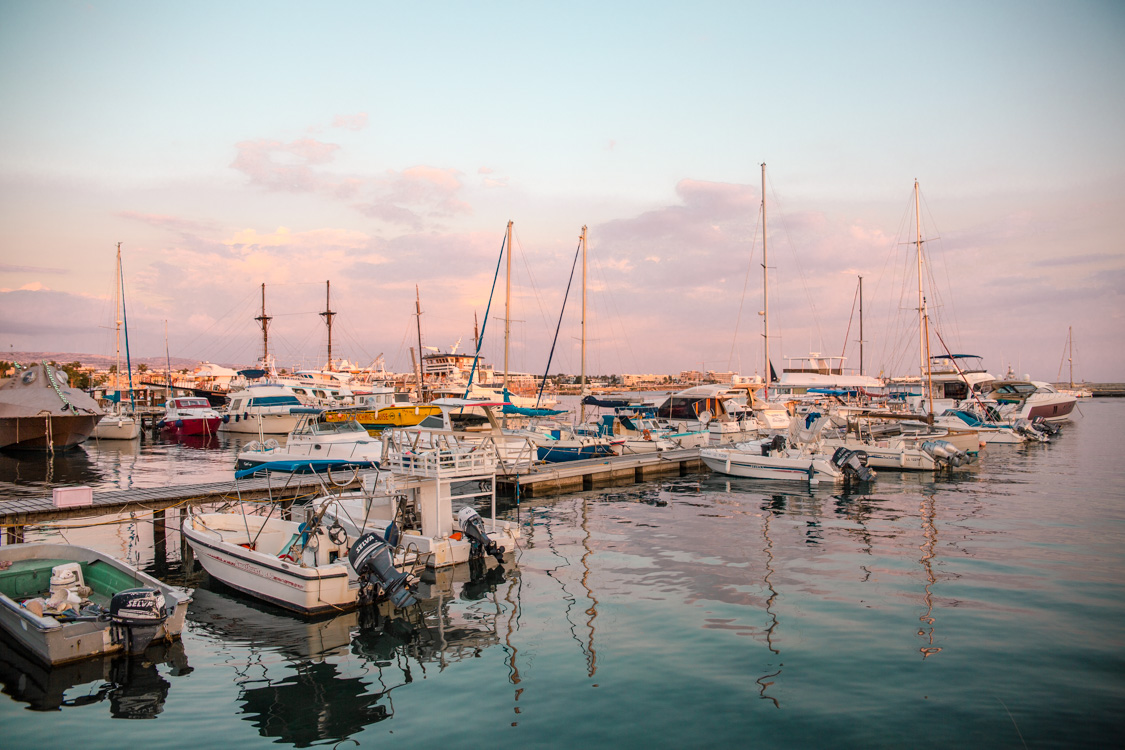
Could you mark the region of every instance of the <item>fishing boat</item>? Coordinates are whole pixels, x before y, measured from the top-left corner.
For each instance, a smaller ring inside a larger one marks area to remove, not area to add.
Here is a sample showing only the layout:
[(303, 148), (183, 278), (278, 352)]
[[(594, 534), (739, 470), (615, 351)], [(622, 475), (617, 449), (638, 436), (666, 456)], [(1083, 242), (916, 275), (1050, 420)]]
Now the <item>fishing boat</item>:
[(55, 665), (113, 653), (140, 653), (156, 640), (179, 638), (191, 596), (150, 576), (117, 559), (88, 548), (68, 544), (32, 543), (0, 546), (0, 626), (6, 634), (41, 662)]
[[(212, 578), (245, 594), (305, 616), (347, 611), (376, 598), (380, 592), (398, 607), (406, 607), (414, 602), (411, 577), (396, 568), (413, 561), (378, 534), (366, 533), (352, 540), (338, 523), (324, 523), (324, 508), (317, 508), (303, 521), (282, 519), (275, 503), (250, 509), (243, 502), (232, 512), (202, 512), (195, 508), (185, 519), (181, 530), (200, 564)], [(277, 468), (287, 474), (292, 468), (283, 461)], [(264, 470), (275, 468), (267, 464)]]
[(236, 471), (252, 470), (263, 465), (286, 461), (293, 463), (296, 473), (303, 473), (303, 467), (315, 466), (315, 462), (326, 460), (340, 462), (351, 467), (377, 467), (383, 453), (383, 442), (372, 436), (354, 420), (329, 422), (320, 420), (321, 410), (313, 407), (295, 407), (294, 411), (300, 410), (300, 421), (295, 429), (288, 434), (284, 446), (274, 439), (268, 439), (262, 442), (252, 441), (243, 446), (236, 458)]
[(176, 397), (168, 400), (164, 414), (157, 424), (164, 434), (175, 437), (188, 436), (214, 435), (222, 422), (222, 417), (211, 405), (207, 398), (194, 397)]
[(48, 451), (70, 448), (83, 442), (91, 435), (96, 425), (105, 414), (93, 398), (83, 391), (69, 386), (69, 377), (65, 371), (42, 361), (22, 368), (18, 367), (14, 376), (0, 380), (0, 449), (15, 450)]
[(828, 483), (872, 482), (876, 474), (866, 467), (866, 456), (861, 452), (841, 447), (829, 452), (822, 447), (821, 433), (829, 417), (820, 416), (806, 429), (801, 418), (796, 417), (792, 420), (788, 436), (780, 435), (736, 444), (732, 447), (705, 448), (700, 451), (700, 457), (711, 470), (721, 474), (758, 479), (797, 481), (810, 484)]

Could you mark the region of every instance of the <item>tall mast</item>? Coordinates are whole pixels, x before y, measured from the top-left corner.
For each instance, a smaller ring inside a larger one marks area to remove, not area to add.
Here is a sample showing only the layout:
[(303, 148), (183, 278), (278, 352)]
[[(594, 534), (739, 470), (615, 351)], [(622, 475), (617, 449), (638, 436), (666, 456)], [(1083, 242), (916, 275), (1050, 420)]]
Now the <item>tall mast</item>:
[(508, 389), (509, 357), (510, 321), (511, 264), (512, 232), (513, 221), (511, 219), (507, 225), (506, 252), (507, 257), (506, 276), (505, 321), (504, 350), (504, 365), (503, 388)]
[(918, 279), (919, 346), (920, 362), (920, 377), (926, 377), (928, 361), (926, 351), (928, 344), (925, 337), (926, 336), (924, 320), (926, 315), (923, 291), (923, 266), (922, 243), (920, 219), (919, 184), (916, 178), (914, 185), (914, 189), (916, 209), (916, 256)]
[(120, 256), (120, 243), (118, 243), (118, 271), (121, 294), (121, 306), (122, 320), (125, 330), (126, 365), (128, 372), (128, 384), (129, 388), (131, 409), (135, 413), (136, 408), (131, 369), (131, 361), (129, 347), (126, 304), (124, 294), (124, 288), (123, 271), (121, 267)]
[(586, 283), (587, 271), (587, 226), (583, 225), (581, 234), (582, 254), (582, 304), (581, 327), (581, 367), (580, 390), (581, 397), (580, 406), (580, 422), (585, 423), (585, 405), (584, 400), (585, 396), (586, 376)]
[(265, 302), (265, 284), (262, 282), (261, 289), (262, 308), (260, 316), (254, 319), (259, 322), (263, 333), (263, 363), (267, 362), (269, 357), (268, 350), (268, 327), (272, 317), (266, 315)]
[(116, 255), (115, 292), (115, 306), (114, 310), (115, 326), (115, 386), (118, 392), (118, 399), (120, 399), (119, 393), (120, 389), (120, 332), (121, 322), (120, 317), (121, 303), (120, 299), (121, 289), (121, 242), (118, 242)]
[(771, 372), (769, 352), (768, 295), (768, 264), (766, 218), (766, 163), (761, 163), (762, 175), (762, 204), (763, 258), (762, 262), (763, 274), (763, 325), (764, 353), (765, 360), (764, 367), (765, 374), (764, 379), (765, 383), (764, 398), (769, 399), (769, 386), (771, 379)]
[(862, 277), (862, 276), (859, 276), (859, 334), (860, 354), (859, 358), (860, 372), (861, 376), (865, 374), (864, 367), (864, 356), (863, 313)]
[(330, 281), (326, 281), (326, 310), (320, 314), (326, 321), (328, 332), (327, 357), (327, 369), (331, 371), (333, 362), (332, 355), (332, 322), (335, 312), (331, 310), (330, 301)]
[(420, 326), (421, 311), (420, 306), (420, 291), (416, 283), (416, 313), (417, 325), (418, 347), (418, 397), (420, 401), (425, 401), (423, 388), (424, 380), (424, 366), (421, 331)]
[(1069, 385), (1070, 389), (1074, 390), (1073, 365), (1073, 354), (1072, 331), (1072, 327), (1068, 325), (1068, 347), (1069, 351), (1068, 356), (1070, 379)]

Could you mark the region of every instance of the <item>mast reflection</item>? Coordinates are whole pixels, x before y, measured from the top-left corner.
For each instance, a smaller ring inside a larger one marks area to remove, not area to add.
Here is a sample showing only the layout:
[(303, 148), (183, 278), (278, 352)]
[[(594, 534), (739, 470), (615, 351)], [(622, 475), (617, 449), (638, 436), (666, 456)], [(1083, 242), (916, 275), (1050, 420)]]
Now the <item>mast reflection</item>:
[(924, 625), (918, 629), (918, 636), (926, 639), (927, 643), (920, 648), (923, 659), (940, 652), (941, 648), (934, 645), (934, 624), (937, 620), (933, 615), (933, 596), (931, 587), (936, 581), (932, 566), (932, 561), (936, 554), (937, 532), (935, 524), (935, 498), (933, 494), (923, 496), (920, 507), (924, 540), (921, 546), (922, 556), (920, 560), (926, 576), (923, 600), (927, 609), (918, 619)]

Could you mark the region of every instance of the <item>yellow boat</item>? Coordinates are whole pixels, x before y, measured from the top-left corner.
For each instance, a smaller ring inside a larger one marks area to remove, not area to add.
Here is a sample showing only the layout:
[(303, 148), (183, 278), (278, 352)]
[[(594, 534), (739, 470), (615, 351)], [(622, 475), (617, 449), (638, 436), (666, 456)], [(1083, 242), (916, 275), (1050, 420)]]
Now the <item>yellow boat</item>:
[(405, 400), (408, 396), (388, 389), (379, 389), (371, 393), (357, 394), (355, 398), (355, 406), (333, 409), (325, 412), (321, 419), (329, 422), (356, 421), (372, 435), (377, 435), (388, 427), (405, 427), (417, 425), (430, 416), (441, 417), (441, 411), (438, 407), (426, 404), (415, 404)]

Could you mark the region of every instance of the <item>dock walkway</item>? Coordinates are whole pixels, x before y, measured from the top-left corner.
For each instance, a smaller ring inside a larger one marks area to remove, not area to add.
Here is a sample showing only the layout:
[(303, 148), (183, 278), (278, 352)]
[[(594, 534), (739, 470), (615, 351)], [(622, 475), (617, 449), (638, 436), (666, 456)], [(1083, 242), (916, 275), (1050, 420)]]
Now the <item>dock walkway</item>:
[[(270, 498), (290, 504), (303, 497), (319, 494), (325, 485), (324, 480), (314, 475), (271, 475), (266, 477), (198, 484), (93, 492), (93, 504), (74, 507), (56, 507), (51, 496), (32, 496), (0, 500), (0, 524), (5, 530), (3, 544), (23, 542), (25, 527), (52, 522), (131, 513), (152, 518), (158, 542), (164, 538), (167, 510), (179, 508), (182, 514), (190, 506), (234, 500), (258, 500)], [(520, 498), (537, 497), (647, 481), (664, 476), (681, 475), (703, 471), (698, 448), (687, 449), (539, 465), (519, 471), (507, 471), (499, 465), (496, 477), (496, 495)], [(346, 487), (358, 486), (357, 475), (351, 474)]]

